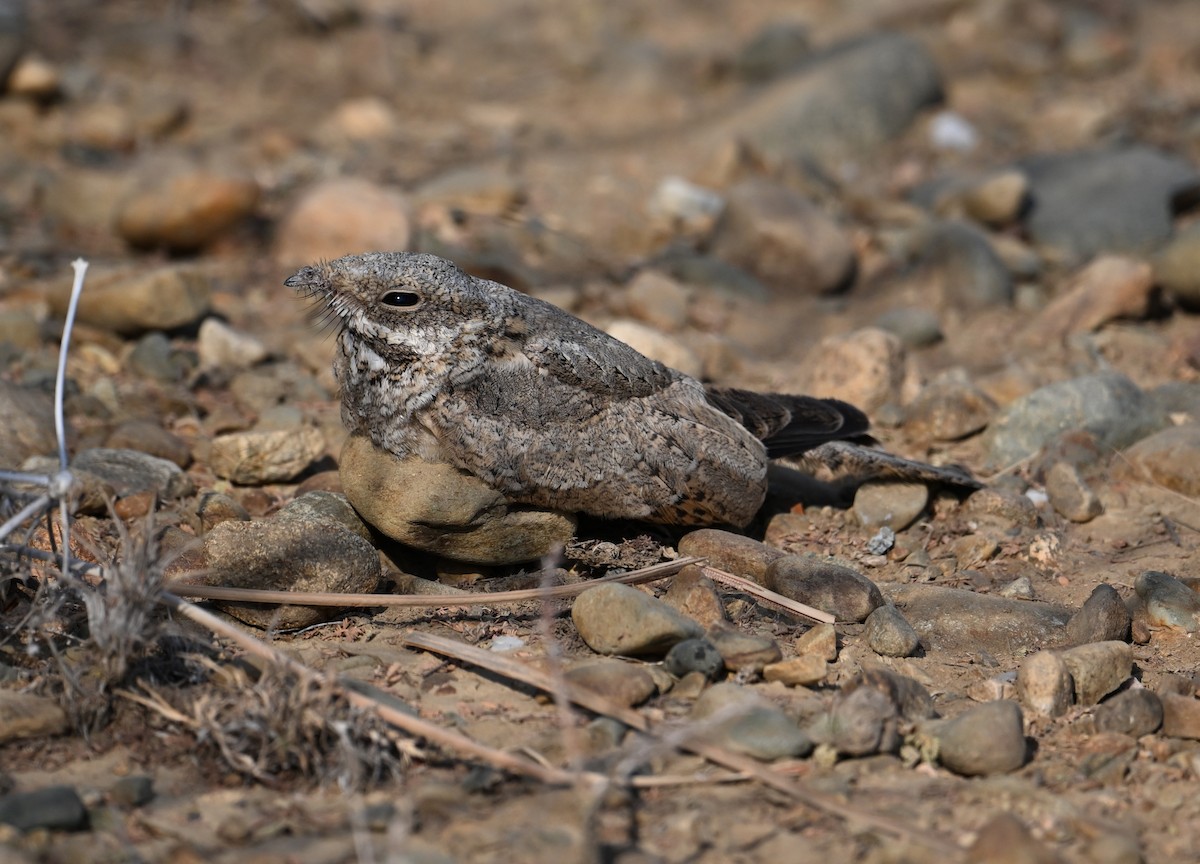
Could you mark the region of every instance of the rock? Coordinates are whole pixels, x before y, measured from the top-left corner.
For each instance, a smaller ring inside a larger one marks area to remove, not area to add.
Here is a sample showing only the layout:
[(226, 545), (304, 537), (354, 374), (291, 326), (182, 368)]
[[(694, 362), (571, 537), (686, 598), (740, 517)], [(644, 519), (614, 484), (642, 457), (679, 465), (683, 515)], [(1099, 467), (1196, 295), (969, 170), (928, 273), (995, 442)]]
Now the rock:
[(1193, 223), (1178, 231), (1174, 237), (1160, 250), (1153, 263), (1154, 282), (1170, 293), (1181, 306), (1193, 312), (1200, 309), (1200, 223)]
[(10, 74), (14, 67), (27, 50), (30, 30), (27, 3), (23, 0), (5, 0), (0, 6), (0, 90), (4, 89), (6, 82), (11, 89)]
[(976, 221), (992, 227), (1003, 227), (1016, 221), (1028, 201), (1029, 193), (1029, 181), (1022, 172), (1009, 169), (994, 174), (970, 186), (962, 195), (962, 205), (967, 216)]
[(830, 745), (841, 755), (859, 757), (881, 752), (895, 752), (900, 744), (898, 709), (892, 700), (881, 691), (870, 687), (861, 687), (839, 694), (830, 713), (817, 719), (808, 732), (816, 741)]
[(937, 222), (925, 231), (919, 258), (919, 277), (925, 289), (941, 299), (942, 304), (955, 308), (974, 310), (1000, 305), (1007, 306), (1013, 302), (1014, 289), (1011, 275), (984, 233), (968, 223), (955, 221)]
[(1111, 149), (1040, 155), (1025, 159), (1020, 165), (1030, 179), (1032, 204), (1026, 219), (1026, 227), (1036, 244), (1053, 247), (1072, 261), (1082, 261), (1102, 252), (1141, 254), (1151, 253), (1172, 235), (1172, 202), (1200, 187), (1200, 177), (1186, 161), (1142, 144)]
[(611, 323), (606, 329), (607, 333), (614, 338), (632, 347), (640, 353), (697, 379), (703, 377), (703, 366), (699, 357), (688, 347), (678, 340), (658, 330), (635, 321), (623, 319)]
[(1062, 660), (1071, 674), (1075, 687), (1075, 700), (1079, 705), (1096, 705), (1102, 698), (1116, 689), (1129, 678), (1132, 668), (1132, 650), (1130, 645), (1121, 641), (1108, 641), (1082, 645), (1061, 651)]
[(222, 522), (233, 520), (240, 521), (250, 521), (250, 515), (242, 504), (232, 497), (224, 493), (210, 491), (202, 494), (197, 504), (197, 514), (200, 520), (202, 530), (206, 532)]
[(258, 485), (292, 480), (325, 455), (326, 447), (324, 434), (311, 426), (285, 430), (237, 432), (216, 436), (211, 443), (210, 467), (216, 476), (243, 485)]
[(727, 194), (726, 206), (716, 230), (712, 253), (748, 271), (782, 294), (816, 295), (840, 291), (849, 286), (857, 270), (857, 260), (854, 248), (846, 232), (815, 203), (773, 182), (754, 178), (735, 185)]
[(1115, 372), (1106, 372), (1067, 380), (1045, 386), (1010, 404), (988, 427), (983, 440), (987, 449), (987, 464), (993, 468), (1003, 467), (1031, 456), (1064, 432), (1078, 430), (1090, 431), (1104, 447), (1123, 448), (1163, 427), (1167, 420), (1146, 394), (1125, 376)]
[(575, 520), (571, 515), (551, 511), (510, 507), (504, 497), (474, 477), (445, 464), (425, 462), (419, 459), (402, 460), (375, 446), (365, 436), (350, 436), (341, 453), (340, 474), (346, 498), (365, 520), (384, 535), (405, 544), (457, 560), (481, 564), (510, 564), (538, 559), (567, 543), (574, 536)]
[(1200, 597), (1184, 583), (1168, 574), (1157, 571), (1146, 571), (1137, 577), (1134, 584), (1136, 594), (1143, 604), (1148, 622), (1153, 626), (1160, 626), (1191, 633), (1200, 630)]
[(806, 391), (815, 396), (838, 398), (851, 403), (869, 413), (889, 402), (897, 400), (905, 378), (905, 352), (897, 336), (876, 328), (864, 328), (845, 335), (826, 338), (810, 351), (804, 362), (802, 374), (807, 383)]
[(1041, 310), (1022, 336), (1024, 343), (1034, 347), (1064, 340), (1069, 334), (1091, 332), (1114, 320), (1145, 317), (1150, 308), (1154, 281), (1150, 265), (1144, 261), (1115, 255), (1102, 255), (1089, 263), (1069, 283), (1066, 290)]
[(967, 852), (966, 864), (1059, 864), (1060, 859), (1051, 849), (1036, 840), (1022, 822), (1015, 816), (1009, 813), (999, 813), (988, 821), (979, 831)]
[(655, 694), (657, 688), (650, 674), (636, 665), (616, 659), (602, 659), (583, 662), (567, 670), (564, 676), (567, 682), (592, 690), (625, 707), (631, 707), (640, 704)]
[(1027, 576), (1019, 576), (1000, 589), (998, 593), (1000, 597), (1015, 599), (1028, 600), (1032, 600), (1036, 599), (1034, 590), (1031, 579)]
[[(287, 591), (340, 593), (371, 593), (377, 588), (382, 572), (378, 553), (371, 544), (353, 532), (336, 527), (328, 521), (305, 522), (297, 519), (251, 521), (226, 521), (218, 524), (203, 538), (208, 569), (197, 575), (202, 584)], [(243, 603), (221, 602), (221, 607), (231, 615), (252, 626), (288, 629), (305, 627), (336, 616), (339, 611), (336, 607), (276, 606)]]
[(665, 668), (674, 676), (681, 678), (690, 673), (697, 672), (707, 680), (714, 680), (725, 671), (725, 662), (717, 646), (707, 639), (708, 638), (689, 638), (675, 644), (668, 652), (664, 661)]
[[(809, 157), (834, 163), (869, 154), (904, 131), (921, 109), (942, 99), (942, 83), (933, 59), (919, 41), (897, 33), (877, 33), (836, 45), (812, 57), (801, 72), (776, 82), (731, 117), (722, 128), (770, 158), (780, 160), (800, 160)], [(847, 113), (848, 104), (856, 109)]]
[(938, 317), (933, 311), (920, 307), (907, 306), (892, 309), (880, 316), (875, 322), (875, 326), (897, 336), (905, 347), (917, 348), (929, 346), (941, 341), (944, 337)]
[(705, 528), (689, 532), (680, 539), (677, 548), (680, 555), (705, 558), (711, 567), (763, 584), (769, 564), (784, 557), (786, 553), (751, 538), (718, 529)]
[(333, 137), (355, 142), (366, 142), (393, 138), (401, 126), (399, 119), (390, 105), (380, 98), (367, 96), (343, 101), (334, 109), (333, 114), (325, 128)]
[(682, 283), (741, 300), (765, 301), (769, 295), (767, 287), (746, 271), (712, 255), (706, 255), (685, 250), (681, 251), (669, 251), (655, 261), (656, 267)]
[(1064, 645), (1069, 646), (1081, 645), (1097, 642), (1118, 641), (1129, 642), (1131, 633), (1131, 616), (1120, 596), (1111, 585), (1101, 584), (1096, 587), (1078, 612), (1073, 615), (1067, 624)]
[(140, 248), (163, 248), (176, 252), (189, 252), (205, 247), (250, 216), (258, 203), (260, 191), (257, 183), (249, 176), (202, 169), (190, 169), (165, 176), (155, 169), (139, 180), (131, 195), (117, 207), (116, 228), (121, 237), (133, 246)]
[(1161, 734), (1168, 737), (1200, 740), (1200, 701), (1193, 697), (1167, 693), (1160, 696), (1163, 713)]
[(987, 426), (997, 409), (996, 403), (984, 392), (970, 382), (962, 370), (941, 375), (924, 386), (914, 400), (905, 407), (904, 422), (907, 429), (916, 438), (942, 442), (959, 440), (979, 432)]
[(838, 655), (836, 630), (833, 624), (820, 623), (812, 627), (797, 639), (794, 647), (797, 654), (801, 656), (810, 654), (821, 658), (829, 662), (835, 661)]
[(1103, 506), (1098, 496), (1081, 476), (1078, 468), (1068, 462), (1056, 462), (1046, 474), (1045, 484), (1050, 503), (1059, 514), (1073, 522), (1086, 523), (1103, 513)]
[(148, 803), (155, 797), (153, 777), (145, 775), (132, 775), (119, 779), (114, 783), (109, 792), (109, 798), (112, 803), (124, 807), (138, 807)]
[(696, 565), (688, 565), (675, 575), (663, 600), (683, 614), (696, 621), (706, 628), (723, 623), (727, 620), (723, 604), (713, 581), (704, 576), (701, 568)]
[(964, 501), (963, 514), (966, 518), (985, 524), (994, 524), (1006, 530), (1016, 527), (1027, 528), (1036, 528), (1039, 523), (1037, 508), (1027, 496), (1008, 489), (986, 487), (973, 493)]
[(1117, 466), (1118, 476), (1143, 482), (1152, 482), (1188, 496), (1200, 496), (1200, 423), (1195, 422), (1177, 426), (1170, 426), (1140, 440), (1124, 452), (1124, 460)]
[(691, 713), (691, 720), (701, 726), (703, 739), (713, 744), (764, 761), (806, 755), (812, 748), (812, 742), (783, 711), (752, 691), (732, 683), (719, 683), (707, 688), (696, 701)]
[(91, 100), (76, 104), (68, 115), (65, 133), (67, 146), (83, 158), (100, 158), (129, 153), (134, 149), (137, 134), (132, 113), (128, 106), (109, 101)]
[[(172, 330), (198, 321), (210, 310), (211, 280), (197, 268), (187, 265), (168, 265), (159, 267), (122, 270), (89, 269), (78, 307), (78, 322), (125, 335), (137, 334), (155, 330)], [(70, 283), (62, 282), (49, 296), (51, 307), (56, 315), (65, 315), (70, 293)]]
[(811, 54), (809, 30), (801, 21), (780, 20), (767, 23), (742, 47), (734, 61), (734, 72), (746, 80), (754, 82), (768, 81), (794, 69)]
[(1073, 610), (1051, 604), (994, 597), (966, 590), (925, 584), (888, 585), (890, 598), (913, 626), (928, 651), (985, 651), (995, 654), (1013, 653), (1041, 645), (1057, 644), (1062, 636), (1062, 629), (1071, 616)]
[(733, 672), (745, 671), (759, 674), (765, 665), (779, 661), (783, 657), (779, 644), (769, 637), (752, 634), (748, 634), (726, 627), (722, 627), (710, 633), (709, 637), (723, 659), (726, 668)]
[(192, 367), (185, 354), (175, 348), (165, 334), (157, 331), (152, 331), (139, 338), (126, 358), (126, 367), (129, 372), (140, 377), (170, 384), (182, 382)]
[(54, 700), (28, 693), (0, 689), (0, 743), (19, 739), (34, 738), (62, 734), (68, 730), (68, 719), (65, 713)]
[(655, 270), (643, 270), (636, 275), (626, 288), (626, 302), (629, 313), (639, 320), (660, 331), (670, 333), (680, 329), (687, 323), (691, 294), (690, 290), (667, 275)]
[(21, 831), (32, 831), (36, 829), (73, 831), (85, 829), (89, 822), (87, 810), (75, 789), (69, 786), (53, 786), (27, 792), (15, 793), (0, 797), (0, 823), (9, 825)]
[(191, 451), (187, 443), (177, 436), (166, 430), (157, 422), (149, 420), (130, 420), (121, 424), (110, 432), (104, 443), (106, 448), (111, 449), (134, 450), (172, 462), (181, 468), (186, 468), (192, 461)]
[(867, 669), (843, 687), (843, 694), (848, 694), (858, 688), (869, 687), (883, 694), (895, 707), (901, 719), (912, 722), (926, 719), (936, 716), (932, 696), (924, 686), (914, 679), (883, 667), (873, 667)]
[(401, 251), (409, 248), (411, 233), (407, 200), (397, 191), (358, 178), (341, 178), (317, 183), (305, 192), (282, 221), (277, 235), (275, 258), (280, 267), (290, 269), (319, 260), (332, 260), (346, 255), (377, 251)]
[(789, 598), (814, 607), (835, 616), (838, 621), (862, 622), (876, 608), (883, 605), (884, 599), (878, 587), (868, 579), (852, 569), (807, 556), (787, 555), (769, 565), (763, 579), (763, 586)]
[(1144, 688), (1136, 688), (1121, 692), (1097, 706), (1094, 715), (1094, 723), (1097, 732), (1127, 735), (1135, 738), (1154, 733), (1161, 727), (1164, 717), (1163, 703), (1159, 696), (1152, 691)]
[(959, 113), (949, 110), (940, 110), (929, 121), (929, 142), (934, 148), (944, 151), (971, 152), (979, 145), (979, 134), (974, 125)]
[(688, 237), (708, 237), (725, 207), (725, 199), (716, 192), (675, 176), (668, 176), (661, 181), (647, 204), (647, 211), (672, 234), (681, 234)]
[(682, 615), (665, 603), (644, 592), (630, 586), (613, 583), (593, 587), (580, 594), (572, 606), (572, 619), (582, 639), (594, 651), (604, 654), (640, 655), (664, 653), (682, 640), (702, 636), (700, 625)]
[(326, 491), (311, 491), (297, 496), (277, 511), (273, 518), (280, 521), (291, 520), (310, 524), (322, 522), (333, 523), (361, 537), (369, 542), (373, 539), (372, 531), (350, 504), (344, 495)]
[(810, 687), (822, 682), (828, 674), (828, 663), (824, 658), (815, 654), (806, 654), (796, 657), (768, 664), (762, 670), (763, 679), (768, 682), (780, 682), (787, 686), (803, 686)]
[(217, 318), (208, 317), (201, 323), (198, 334), (197, 347), (201, 369), (244, 369), (255, 365), (265, 359), (269, 353), (265, 345), (254, 336), (237, 331)]
[(470, 165), (462, 168), (453, 168), (421, 184), (414, 192), (414, 199), (418, 209), (427, 210), (431, 205), (443, 211), (456, 211), (467, 214), (500, 217), (516, 211), (527, 197), (527, 192), (521, 180), (509, 166)]
[(53, 397), (47, 393), (0, 380), (0, 466), (9, 468), (21, 465), (30, 457), (51, 454), (57, 452)]
[(1016, 688), (1018, 699), (1029, 710), (1036, 715), (1053, 718), (1061, 716), (1069, 710), (1074, 700), (1074, 683), (1067, 665), (1058, 653), (1042, 649), (1024, 660), (1017, 673)]
[(97, 476), (110, 486), (117, 498), (149, 490), (162, 499), (173, 499), (190, 495), (194, 490), (192, 479), (173, 462), (133, 450), (104, 448), (94, 448), (77, 453), (71, 464), (71, 468)]
[(964, 776), (983, 776), (1014, 771), (1025, 763), (1027, 749), (1023, 729), (1022, 713), (1017, 703), (1010, 700), (997, 700), (971, 708), (954, 718), (931, 724), (931, 733), (938, 742), (938, 761), (949, 770)]
[[(62, 80), (58, 68), (44, 58), (34, 53), (27, 53), (13, 66), (7, 82), (7, 89), (10, 94), (41, 102), (49, 102), (59, 95), (62, 85)], [(0, 83), (2, 83), (4, 63), (2, 49), (0, 49)], [(5, 38), (0, 34), (0, 44)]]
[(1200, 381), (1170, 381), (1162, 384), (1150, 391), (1151, 396), (1158, 407), (1169, 414), (1188, 415), (1184, 426), (1200, 423)]
[(913, 656), (920, 647), (918, 635), (901, 613), (893, 605), (885, 604), (875, 609), (865, 620), (864, 635), (870, 648), (878, 654), (890, 657), (904, 657)]
[(855, 493), (853, 508), (854, 514), (864, 528), (871, 529), (886, 526), (895, 531), (901, 531), (913, 524), (925, 510), (929, 500), (928, 488), (924, 483), (868, 482), (860, 486)]

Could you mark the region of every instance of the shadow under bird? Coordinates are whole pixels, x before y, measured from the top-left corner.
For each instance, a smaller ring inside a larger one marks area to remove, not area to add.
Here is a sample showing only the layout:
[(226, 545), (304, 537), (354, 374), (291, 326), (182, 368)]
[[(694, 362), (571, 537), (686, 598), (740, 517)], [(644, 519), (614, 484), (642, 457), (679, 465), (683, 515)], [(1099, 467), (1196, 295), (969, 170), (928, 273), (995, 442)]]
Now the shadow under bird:
[(640, 520), (671, 525), (748, 525), (765, 501), (769, 460), (820, 451), (822, 464), (884, 460), (885, 473), (974, 486), (969, 477), (847, 444), (839, 448), (829, 443), (864, 438), (869, 422), (861, 410), (839, 400), (711, 387), (649, 358), (555, 306), (497, 283), (468, 275), (451, 262), (430, 254), (397, 252), (355, 255), (300, 269), (285, 284), (316, 300), (315, 314), (339, 329), (334, 369), (342, 391), (342, 418), (347, 427), (397, 457), (447, 463), (476, 477), (514, 502), (604, 518)]

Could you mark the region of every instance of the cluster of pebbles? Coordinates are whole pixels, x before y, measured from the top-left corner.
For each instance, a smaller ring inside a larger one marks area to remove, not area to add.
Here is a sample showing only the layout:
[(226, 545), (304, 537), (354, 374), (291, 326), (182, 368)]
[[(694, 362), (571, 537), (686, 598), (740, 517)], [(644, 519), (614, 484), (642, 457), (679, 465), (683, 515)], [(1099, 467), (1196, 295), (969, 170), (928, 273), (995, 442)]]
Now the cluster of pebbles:
[[(342, 430), (328, 340), (281, 283), (297, 266), (361, 251), (421, 249), (556, 303), (662, 362), (719, 384), (841, 398), (867, 410), (885, 447), (914, 459), (965, 466), (988, 485), (968, 496), (918, 483), (871, 482), (849, 490), (779, 467), (763, 514), (746, 536), (709, 528), (638, 544), (654, 558), (701, 557), (658, 588), (603, 584), (556, 608), (567, 677), (731, 750), (799, 773), (836, 796), (864, 796), (920, 829), (953, 838), (977, 861), (1176, 861), (1200, 844), (1200, 598), (1192, 555), (1200, 528), (1200, 222), (1200, 22), (1183, 2), (1049, 3), (801, 4), (802, 25), (769, 3), (700, 10), (678, 1), (635, 15), (605, 8), (566, 22), (549, 9), (484, 24), (430, 7), (404, 16), (365, 0), (198, 9), (135, 28), (135, 4), (115, 3), (53, 19), (32, 4), (2, 0), (0, 29), (0, 467), (50, 472), (56, 447), (50, 397), (73, 256), (91, 259), (67, 372), (77, 554), (88, 559), (117, 545), (114, 522), (153, 519), (172, 578), (239, 587), (338, 592), (487, 590), (557, 550), (612, 548), (612, 566), (629, 566), (622, 544), (599, 543), (571, 515), (530, 512), (440, 466), (394, 465)], [(375, 653), (306, 633), (326, 650), (421, 711), (505, 746), (521, 746), (526, 721), (557, 730), (554, 709), (395, 647), (403, 627), (440, 626), (438, 616), (228, 603), (223, 611), (252, 626), (288, 631), (351, 615)], [(134, 776), (57, 784), (30, 771), (72, 736), (56, 701), (20, 691), (25, 660), (1, 654), (0, 741), (17, 790), (0, 799), (0, 822), (20, 829), (85, 827), (108, 838), (100, 813), (140, 807), (162, 832), (177, 810), (148, 786), (154, 762), (128, 750)], [(779, 815), (761, 789), (711, 787), (646, 795), (625, 838), (649, 861), (784, 854), (803, 842), (827, 856), (897, 860), (833, 820)], [(510, 838), (509, 826), (541, 825), (566, 798), (499, 803), (466, 834), (438, 782), (467, 797), (455, 780), (413, 779), (426, 842), (468, 860), (498, 836), (547, 861), (555, 842)], [(472, 620), (475, 637), (540, 664), (548, 635), (524, 616)], [(616, 722), (593, 720), (583, 745), (588, 763), (611, 770), (641, 744)], [(835, 616), (815, 626), (721, 586), (715, 568)], [(214, 835), (269, 847), (269, 840), (220, 829)], [(551, 68), (533, 85), (529, 58)], [(43, 850), (66, 840), (28, 833)], [(662, 757), (666, 774), (696, 767)]]

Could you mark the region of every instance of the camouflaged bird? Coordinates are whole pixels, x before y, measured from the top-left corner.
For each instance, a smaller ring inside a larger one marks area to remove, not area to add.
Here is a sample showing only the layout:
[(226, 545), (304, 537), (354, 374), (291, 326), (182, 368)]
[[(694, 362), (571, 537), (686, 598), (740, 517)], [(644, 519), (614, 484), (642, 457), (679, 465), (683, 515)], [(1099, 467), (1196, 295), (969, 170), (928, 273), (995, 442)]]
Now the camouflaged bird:
[(494, 282), (470, 276), (448, 261), (429, 254), (372, 252), (300, 269), (285, 284), (317, 300), (317, 314), (340, 328), (334, 367), (342, 392), (342, 417), (349, 429), (399, 457), (447, 463), (473, 475), (514, 502), (606, 518), (634, 519), (673, 525), (747, 525), (765, 501), (768, 460), (800, 454), (826, 442), (863, 436), (869, 423), (863, 412), (839, 400), (711, 387), (649, 358), (557, 307)]

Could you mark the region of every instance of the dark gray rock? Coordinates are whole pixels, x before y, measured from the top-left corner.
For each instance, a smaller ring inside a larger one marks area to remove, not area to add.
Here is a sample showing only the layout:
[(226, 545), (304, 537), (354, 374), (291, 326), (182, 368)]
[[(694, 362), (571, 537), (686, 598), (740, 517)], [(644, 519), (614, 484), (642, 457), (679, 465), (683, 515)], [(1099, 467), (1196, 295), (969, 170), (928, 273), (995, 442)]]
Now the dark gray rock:
[(950, 307), (971, 310), (1012, 303), (1014, 290), (1012, 276), (984, 233), (968, 223), (956, 221), (939, 222), (927, 230), (922, 247), (919, 264), (922, 279), (936, 285), (943, 302)]
[(1032, 203), (1026, 218), (1026, 227), (1036, 243), (1057, 248), (1077, 263), (1101, 252), (1151, 253), (1168, 240), (1173, 230), (1173, 203), (1200, 190), (1200, 176), (1188, 162), (1147, 146), (1136, 145), (1112, 149), (1034, 156), (1019, 163), (1030, 181)]
[(759, 82), (770, 80), (796, 68), (812, 52), (808, 28), (802, 22), (783, 20), (770, 22), (760, 29), (740, 51), (734, 62), (734, 69), (737, 74), (748, 81)]
[(1001, 598), (962, 589), (922, 584), (888, 585), (889, 597), (904, 614), (929, 650), (985, 651), (996, 654), (1011, 653), (1042, 645), (1056, 645), (1062, 638), (1062, 629), (1073, 613), (1071, 609), (1046, 603)]
[(721, 683), (709, 687), (697, 700), (690, 716), (702, 729), (701, 735), (707, 741), (764, 761), (805, 755), (812, 749), (812, 742), (796, 723), (779, 708), (753, 691), (732, 683)]
[(868, 579), (850, 568), (808, 556), (789, 555), (775, 561), (768, 566), (763, 581), (764, 586), (782, 595), (834, 615), (838, 621), (862, 622), (875, 609), (884, 604), (884, 599), (878, 587)]
[(897, 336), (906, 347), (924, 347), (941, 341), (944, 335), (937, 315), (932, 311), (921, 307), (907, 306), (889, 310), (876, 319), (875, 326), (892, 333)]
[(27, 48), (30, 28), (25, 0), (3, 0), (0, 4), (0, 90), (2, 90), (11, 70)]
[(1168, 420), (1150, 398), (1128, 378), (1116, 371), (1075, 378), (1047, 385), (1013, 402), (994, 420), (985, 433), (988, 465), (993, 468), (1004, 467), (1032, 455), (1063, 433), (1076, 430), (1089, 431), (1104, 447), (1123, 448), (1165, 426)]
[(664, 661), (665, 668), (674, 675), (681, 678), (692, 672), (698, 672), (709, 680), (715, 680), (725, 669), (725, 663), (716, 645), (704, 638), (689, 638), (678, 643), (669, 650)]
[(1014, 771), (1025, 763), (1027, 752), (1021, 709), (1017, 703), (1009, 700), (998, 700), (976, 706), (949, 720), (936, 721), (927, 728), (938, 741), (938, 759), (943, 766), (958, 774), (968, 776), (983, 776)]
[(1158, 731), (1163, 721), (1163, 705), (1158, 695), (1149, 689), (1137, 688), (1123, 691), (1106, 700), (1097, 707), (1094, 714), (1094, 723), (1097, 731), (1123, 734), (1138, 737)]
[(161, 498), (172, 499), (190, 495), (194, 490), (194, 482), (173, 462), (133, 450), (109, 448), (94, 448), (78, 453), (71, 464), (72, 468), (95, 475), (111, 486), (117, 497), (149, 490), (154, 492)]
[(1096, 587), (1080, 609), (1070, 620), (1067, 625), (1064, 645), (1071, 646), (1116, 640), (1130, 642), (1131, 628), (1131, 616), (1123, 600), (1111, 585), (1103, 584)]
[(771, 158), (788, 159), (818, 158), (838, 161), (872, 152), (905, 131), (921, 109), (940, 101), (943, 95), (941, 76), (930, 54), (919, 41), (902, 34), (885, 32), (860, 37), (815, 54), (797, 73), (775, 83), (727, 121), (734, 134)]
[(59, 830), (81, 830), (87, 827), (89, 821), (87, 811), (80, 797), (74, 788), (69, 786), (53, 786), (27, 792), (15, 793), (0, 797), (0, 823), (10, 825), (21, 831), (30, 831), (36, 829)]

